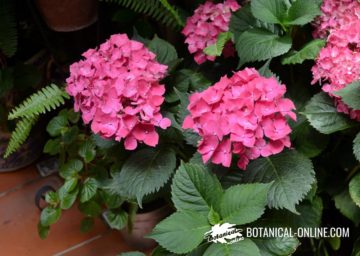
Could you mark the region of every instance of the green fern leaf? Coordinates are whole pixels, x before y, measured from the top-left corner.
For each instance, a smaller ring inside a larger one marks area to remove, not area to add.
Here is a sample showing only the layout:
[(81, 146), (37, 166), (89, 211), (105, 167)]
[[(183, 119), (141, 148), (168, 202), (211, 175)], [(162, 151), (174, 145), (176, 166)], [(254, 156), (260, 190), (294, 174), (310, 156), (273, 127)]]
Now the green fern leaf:
[(177, 9), (169, 4), (167, 0), (104, 0), (102, 1), (116, 3), (124, 7), (132, 10), (135, 12), (147, 15), (160, 22), (167, 26), (174, 28), (180, 28), (184, 26), (184, 22), (179, 13)]
[(57, 86), (54, 84), (52, 84), (43, 88), (39, 91), (33, 94), (17, 107), (9, 114), (8, 119), (12, 120), (20, 117), (31, 118), (38, 115), (55, 109), (66, 102), (64, 100), (69, 98), (69, 95)]
[(25, 141), (28, 137), (30, 133), (32, 127), (37, 120), (37, 117), (34, 117), (29, 119), (25, 118), (19, 121), (16, 126), (15, 130), (12, 132), (10, 140), (4, 155), (4, 158), (6, 158), (11, 154), (18, 150), (19, 148)]
[(0, 0), (0, 49), (6, 56), (10, 57), (14, 55), (16, 51), (17, 47), (17, 34), (16, 21), (13, 9), (13, 1), (4, 0)]
[(185, 24), (184, 20), (182, 19), (177, 9), (170, 5), (167, 0), (160, 0), (161, 3), (164, 7), (165, 8), (171, 13), (179, 26), (183, 27)]

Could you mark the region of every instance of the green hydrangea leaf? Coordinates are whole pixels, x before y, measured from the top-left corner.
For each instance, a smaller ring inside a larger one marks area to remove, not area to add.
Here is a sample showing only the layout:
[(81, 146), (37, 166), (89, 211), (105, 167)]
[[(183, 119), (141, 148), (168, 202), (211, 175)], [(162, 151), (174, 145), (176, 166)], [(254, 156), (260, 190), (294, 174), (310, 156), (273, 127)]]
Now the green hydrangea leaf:
[(188, 210), (195, 211), (206, 216), (207, 216), (211, 208), (213, 207), (215, 211), (220, 210), (220, 201), (223, 193), (221, 185), (215, 176), (206, 171), (206, 169), (199, 165), (182, 163), (174, 175), (172, 187), (172, 200), (176, 208), (180, 211)]
[(260, 158), (250, 163), (243, 177), (244, 182), (251, 183), (257, 182), (266, 183), (273, 182), (269, 190), (267, 198), (269, 207), (278, 209), (281, 208), (285, 208), (294, 213), (298, 213), (295, 207), (306, 195), (311, 189), (311, 184), (315, 182), (315, 175), (313, 165), (311, 160), (294, 150), (288, 150), (276, 155), (266, 158)]
[(254, 183), (252, 184), (243, 184), (230, 187), (226, 190), (222, 199), (221, 206), (221, 215), (224, 221), (233, 224), (243, 225), (254, 221), (261, 217), (265, 210), (267, 203), (267, 195), (271, 184), (266, 184)]
[(352, 121), (346, 116), (343, 114), (339, 113), (334, 105), (334, 101), (327, 95), (323, 92), (320, 92), (312, 97), (310, 101), (306, 104), (305, 109), (303, 113), (306, 117), (310, 123), (315, 129), (324, 134), (330, 134), (339, 131), (347, 129), (357, 124)]
[(155, 239), (160, 245), (169, 251), (179, 254), (187, 253), (191, 251), (197, 247), (202, 241), (206, 232), (210, 230), (210, 226), (208, 222), (207, 217), (203, 215), (196, 212), (187, 212), (177, 212), (173, 214), (161, 222), (154, 228), (152, 232), (148, 237)]

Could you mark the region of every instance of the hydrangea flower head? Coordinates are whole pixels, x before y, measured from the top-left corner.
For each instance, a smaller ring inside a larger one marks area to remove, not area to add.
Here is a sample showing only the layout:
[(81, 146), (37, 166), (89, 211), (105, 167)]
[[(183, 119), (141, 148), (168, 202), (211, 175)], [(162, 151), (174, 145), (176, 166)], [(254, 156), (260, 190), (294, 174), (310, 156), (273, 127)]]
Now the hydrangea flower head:
[[(203, 51), (206, 47), (216, 43), (218, 35), (223, 32), (228, 31), (231, 17), (231, 13), (239, 9), (240, 7), (236, 0), (225, 0), (225, 2), (216, 4), (208, 1), (197, 8), (192, 16), (188, 18), (185, 26), (182, 32), (186, 37), (185, 43), (187, 43), (189, 52), (194, 54), (194, 58), (197, 63), (201, 64), (207, 60), (214, 61), (216, 56), (211, 56), (205, 55)], [(234, 49), (232, 43), (227, 43), (223, 51), (225, 57), (234, 55)]]
[(201, 139), (198, 146), (198, 151), (202, 156), (204, 162), (210, 161), (216, 164), (221, 164), (226, 167), (230, 166), (233, 153), (239, 155), (238, 167), (245, 170), (248, 162), (261, 156), (266, 157), (280, 152), (286, 147), (291, 147), (289, 135), (292, 129), (288, 125), (286, 117), (296, 120), (296, 116), (293, 111), (295, 107), (292, 101), (284, 97), (287, 87), (279, 84), (275, 78), (263, 78), (254, 68), (247, 68), (237, 72), (230, 78), (224, 76), (215, 84), (204, 91), (195, 93), (190, 96), (188, 109), (190, 113), (184, 120), (183, 128), (192, 130), (200, 135)]
[(360, 3), (356, 0), (324, 0), (321, 7), (322, 15), (317, 18), (314, 23), (315, 31), (314, 29), (313, 36), (316, 38), (326, 38), (331, 31), (341, 28), (342, 26), (350, 23), (355, 20), (360, 18)]
[(117, 34), (112, 36), (97, 49), (90, 49), (83, 54), (84, 60), (75, 63), (70, 66), (70, 76), (67, 80), (66, 92), (74, 98), (74, 111), (81, 111), (83, 120), (85, 124), (91, 123), (92, 131), (106, 138), (113, 138), (118, 141), (124, 139), (125, 149), (132, 150), (137, 147), (138, 142), (153, 146), (157, 145), (159, 137), (154, 127), (167, 128), (170, 124), (170, 120), (161, 116), (160, 107), (164, 100), (165, 87), (158, 82), (166, 75), (167, 66), (158, 63), (155, 59), (155, 55), (151, 52), (141, 43), (129, 39), (126, 34)]
[(326, 92), (335, 99), (335, 103), (338, 111), (349, 115), (353, 119), (360, 121), (360, 111), (351, 109), (344, 103), (342, 102), (340, 98), (333, 93), (345, 87), (349, 84), (360, 79), (360, 18), (335, 30), (332, 30), (328, 38), (326, 47), (321, 50), (316, 60), (316, 63), (312, 69), (313, 77), (312, 83), (320, 82), (323, 83), (322, 90)]

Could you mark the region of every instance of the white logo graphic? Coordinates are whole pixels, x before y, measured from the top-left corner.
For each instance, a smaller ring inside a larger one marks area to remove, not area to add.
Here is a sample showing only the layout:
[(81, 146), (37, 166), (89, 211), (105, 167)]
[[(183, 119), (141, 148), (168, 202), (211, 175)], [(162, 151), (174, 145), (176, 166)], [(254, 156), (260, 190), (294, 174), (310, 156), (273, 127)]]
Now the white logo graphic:
[(213, 226), (212, 226), (211, 230), (205, 233), (205, 238), (206, 238), (208, 242), (218, 243), (225, 244), (231, 244), (239, 241), (244, 240), (244, 238), (241, 233), (243, 229), (237, 229), (235, 224), (224, 223), (222, 224), (217, 224)]

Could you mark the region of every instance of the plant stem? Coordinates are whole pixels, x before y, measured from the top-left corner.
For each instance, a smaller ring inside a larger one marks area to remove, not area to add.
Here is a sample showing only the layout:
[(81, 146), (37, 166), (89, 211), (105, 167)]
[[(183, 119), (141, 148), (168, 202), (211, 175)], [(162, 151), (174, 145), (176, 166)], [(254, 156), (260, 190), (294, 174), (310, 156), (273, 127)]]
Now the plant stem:
[(317, 251), (314, 240), (313, 238), (308, 239), (310, 240), (311, 247), (313, 252), (313, 255), (316, 255), (316, 251)]
[(354, 167), (349, 173), (346, 178), (346, 181), (349, 181), (360, 169), (360, 163)]

